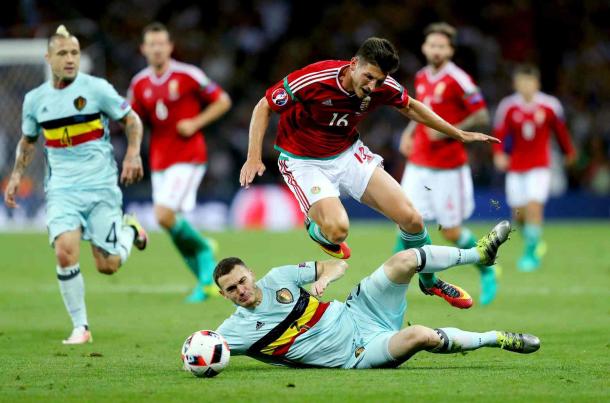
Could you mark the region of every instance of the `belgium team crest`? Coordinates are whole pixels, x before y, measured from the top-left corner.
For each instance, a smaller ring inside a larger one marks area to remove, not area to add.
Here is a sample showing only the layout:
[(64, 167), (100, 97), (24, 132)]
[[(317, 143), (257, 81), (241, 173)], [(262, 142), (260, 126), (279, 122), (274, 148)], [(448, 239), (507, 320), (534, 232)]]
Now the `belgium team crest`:
[(294, 300), (293, 296), (290, 290), (286, 288), (279, 289), (281, 290), (276, 291), (276, 297), (277, 301), (284, 304), (288, 304), (293, 302)]
[(77, 110), (80, 111), (85, 107), (87, 102), (85, 98), (81, 96), (80, 96), (75, 99), (74, 100), (74, 105)]

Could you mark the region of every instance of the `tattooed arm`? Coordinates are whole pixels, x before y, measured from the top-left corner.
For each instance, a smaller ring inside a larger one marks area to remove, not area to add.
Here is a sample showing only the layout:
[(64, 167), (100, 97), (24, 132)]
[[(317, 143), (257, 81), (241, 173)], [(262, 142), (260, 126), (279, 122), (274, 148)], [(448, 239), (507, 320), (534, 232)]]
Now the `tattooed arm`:
[(143, 134), (143, 126), (138, 114), (131, 110), (121, 121), (123, 125), (128, 142), (127, 150), (123, 162), (121, 177), (120, 179), (123, 184), (128, 185), (140, 181), (143, 177), (143, 171), (142, 162), (140, 154), (140, 150)]
[(22, 136), (22, 137), (17, 146), (15, 164), (8, 183), (6, 189), (4, 197), (5, 203), (9, 208), (14, 208), (18, 207), (15, 198), (21, 179), (25, 170), (29, 165), (33, 159), (37, 137)]

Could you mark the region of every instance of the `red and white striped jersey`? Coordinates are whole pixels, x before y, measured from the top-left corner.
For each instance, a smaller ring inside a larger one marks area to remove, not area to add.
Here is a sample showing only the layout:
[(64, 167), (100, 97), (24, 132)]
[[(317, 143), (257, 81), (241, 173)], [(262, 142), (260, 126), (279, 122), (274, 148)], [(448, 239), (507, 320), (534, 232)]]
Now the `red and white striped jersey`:
[(177, 163), (205, 163), (207, 159), (207, 151), (203, 133), (200, 131), (189, 137), (181, 136), (177, 131), (177, 124), (180, 120), (194, 117), (200, 113), (204, 107), (217, 100), (223, 92), (222, 88), (210, 80), (201, 69), (195, 66), (171, 60), (169, 69), (161, 76), (157, 76), (150, 67), (144, 69), (133, 77), (128, 93), (128, 98), (133, 108), (151, 128), (150, 154), (150, 164), (153, 171), (163, 170)]
[[(430, 66), (423, 68), (416, 74), (415, 81), (416, 98), (423, 103), (448, 122), (452, 124), (460, 123), (474, 112), (487, 107), (482, 94), (469, 75), (452, 62), (448, 62), (444, 67), (434, 74)], [(413, 134), (413, 146), (409, 161), (417, 165), (440, 169), (449, 169), (458, 167), (467, 163), (467, 154), (464, 145), (460, 142), (451, 138), (434, 139), (429, 136), (427, 127), (418, 123)]]
[[(517, 93), (504, 98), (500, 103), (497, 109), (494, 120), (494, 135), (504, 142), (500, 144), (493, 144), (494, 153), (505, 151), (510, 154), (510, 171), (524, 171), (539, 167), (548, 167), (550, 163), (550, 141), (551, 131), (553, 131), (562, 150), (566, 155), (573, 155), (575, 150), (565, 123), (563, 109), (558, 99), (538, 91), (531, 103), (527, 103), (523, 97)], [(505, 150), (506, 145), (509, 149)]]
[(409, 100), (407, 91), (389, 75), (382, 86), (374, 90), (369, 96), (362, 99), (344, 89), (341, 84), (339, 78), (341, 71), (349, 66), (350, 61), (328, 60), (312, 64), (292, 73), (266, 91), (265, 96), (272, 110), (281, 114), (275, 146), (279, 151), (292, 155), (311, 158), (330, 158), (344, 151), (358, 139), (357, 125), (368, 113), (382, 105), (389, 105), (399, 108), (407, 107)]

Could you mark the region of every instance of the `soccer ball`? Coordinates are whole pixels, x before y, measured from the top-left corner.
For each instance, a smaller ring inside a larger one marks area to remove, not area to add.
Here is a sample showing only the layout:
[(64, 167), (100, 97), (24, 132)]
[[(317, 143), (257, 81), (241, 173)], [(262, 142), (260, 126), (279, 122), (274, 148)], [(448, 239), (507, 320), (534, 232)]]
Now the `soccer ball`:
[(230, 350), (226, 341), (221, 335), (215, 332), (207, 330), (202, 330), (194, 333), (187, 338), (182, 347), (181, 356), (184, 365), (184, 369), (199, 377), (213, 377), (217, 375), (228, 365), (230, 357)]

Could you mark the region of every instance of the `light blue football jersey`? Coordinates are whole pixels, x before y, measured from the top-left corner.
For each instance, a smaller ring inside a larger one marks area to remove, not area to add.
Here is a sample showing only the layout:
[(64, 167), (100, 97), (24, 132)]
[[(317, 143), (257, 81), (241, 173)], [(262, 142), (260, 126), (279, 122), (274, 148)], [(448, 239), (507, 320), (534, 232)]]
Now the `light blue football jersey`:
[(252, 310), (238, 306), (233, 315), (223, 322), (216, 331), (227, 339), (232, 354), (249, 356), (267, 362), (291, 366), (343, 367), (355, 353), (355, 326), (346, 309), (345, 304), (338, 301), (321, 302), (301, 287), (316, 280), (316, 262), (298, 264), (274, 268), (256, 283), (262, 292), (262, 302)]
[(62, 89), (54, 88), (51, 81), (46, 82), (26, 94), (23, 105), (22, 128), (23, 134), (29, 137), (36, 137), (42, 134), (45, 139), (45, 154), (47, 161), (47, 172), (45, 180), (45, 191), (67, 189), (97, 189), (117, 185), (117, 168), (110, 139), (108, 124), (108, 119), (117, 120), (122, 119), (131, 109), (129, 103), (117, 93), (115, 89), (106, 80), (83, 73), (79, 73), (74, 81), (68, 86)]

